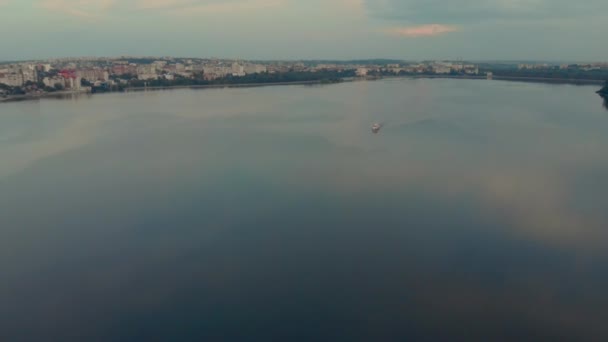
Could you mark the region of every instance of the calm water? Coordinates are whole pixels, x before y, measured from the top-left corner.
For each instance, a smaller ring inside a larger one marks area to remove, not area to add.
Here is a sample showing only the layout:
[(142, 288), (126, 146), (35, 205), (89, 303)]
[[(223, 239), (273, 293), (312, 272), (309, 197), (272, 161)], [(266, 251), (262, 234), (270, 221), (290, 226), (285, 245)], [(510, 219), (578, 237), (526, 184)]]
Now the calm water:
[[(437, 340), (608, 339), (608, 113), (592, 87), (458, 80), (389, 80), (324, 86), (293, 86), (244, 89), (194, 90), (99, 95), (62, 100), (0, 104), (0, 341), (190, 341)], [(378, 136), (369, 131), (373, 121), (386, 124)]]

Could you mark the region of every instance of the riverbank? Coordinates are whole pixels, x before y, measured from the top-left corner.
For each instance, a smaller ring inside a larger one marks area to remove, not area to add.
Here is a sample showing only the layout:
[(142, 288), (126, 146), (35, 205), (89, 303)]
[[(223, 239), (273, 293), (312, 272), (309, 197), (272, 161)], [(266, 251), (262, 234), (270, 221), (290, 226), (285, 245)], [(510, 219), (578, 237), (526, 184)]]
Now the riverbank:
[(201, 89), (236, 88), (244, 88), (257, 87), (274, 86), (297, 85), (333, 84), (352, 81), (355, 79), (345, 78), (338, 82), (321, 80), (307, 81), (283, 82), (256, 83), (228, 84), (195, 85), (181, 86), (173, 86), (151, 87), (133, 87), (125, 88), (123, 92), (126, 92), (156, 90), (186, 89)]
[[(606, 80), (577, 79), (546, 78), (534, 77), (527, 77), (505, 76), (493, 75), (491, 80), (507, 81), (520, 82), (541, 83), (562, 84), (585, 85), (603, 85)], [(484, 80), (488, 80), (487, 76), (456, 75), (415, 75), (411, 76), (394, 76), (389, 78), (397, 78), (432, 79), (461, 79)]]
[[(487, 80), (487, 76), (457, 75), (404, 75), (402, 76), (386, 76), (359, 78), (345, 78), (338, 82), (329, 82), (320, 80), (310, 81), (286, 82), (260, 83), (228, 84), (201, 85), (183, 86), (151, 87), (135, 87), (125, 88), (125, 92), (136, 91), (161, 90), (182, 89), (206, 89), (229, 88), (242, 88), (272, 86), (293, 85), (335, 84), (336, 83), (360, 81), (372, 81), (386, 79), (457, 79), (480, 80)], [(538, 78), (518, 77), (498, 76), (494, 76), (492, 80), (510, 81), (517, 82), (548, 83), (559, 84), (588, 85), (601, 85), (606, 82), (603, 80), (570, 79)]]
[[(275, 86), (298, 85), (318, 85), (333, 84), (345, 82), (351, 82), (356, 79), (351, 78), (345, 78), (340, 80), (340, 82), (323, 80), (306, 81), (286, 82), (256, 83), (230, 84), (195, 85), (181, 86), (149, 87), (133, 87), (125, 88), (123, 92), (131, 92), (152, 91), (186, 89), (211, 89), (234, 88), (245, 88), (258, 87)], [(15, 95), (10, 95), (6, 97), (0, 97), (0, 103), (5, 102), (15, 102), (31, 100), (37, 100), (47, 98), (64, 98), (74, 96), (79, 96), (83, 94), (94, 94), (96, 93), (84, 92), (61, 91), (63, 92), (58, 92), (37, 94)], [(108, 93), (112, 93), (110, 92), (100, 92), (97, 94)]]
[(523, 82), (542, 83), (561, 84), (584, 85), (601, 85), (605, 83), (605, 80), (579, 79), (571, 79), (549, 78), (540, 78), (522, 77), (500, 76), (493, 76), (493, 80), (512, 81)]
[(57, 99), (75, 96), (79, 96), (85, 94), (90, 94), (90, 92), (82, 91), (59, 91), (61, 92), (44, 93), (36, 94), (14, 95), (10, 95), (6, 97), (0, 97), (0, 103), (5, 102), (16, 102), (32, 100), (36, 100), (46, 98), (59, 98)]
[(604, 87), (598, 91), (597, 92), (601, 97), (607, 100), (608, 100), (608, 81), (606, 81)]
[[(180, 89), (211, 89), (234, 88), (244, 88), (293, 85), (316, 85), (333, 84), (345, 82), (364, 81), (370, 81), (386, 79), (455, 79), (478, 80), (486, 80), (487, 76), (457, 75), (403, 75), (401, 76), (390, 76), (359, 78), (343, 78), (339, 82), (324, 80), (299, 81), (291, 82), (279, 82), (257, 83), (196, 85), (180, 86), (144, 87), (133, 87), (125, 88), (123, 92), (132, 92)], [(491, 80), (506, 81), (557, 84), (590, 85), (601, 85), (605, 84), (606, 80), (570, 79), (542, 78), (499, 76), (494, 75)], [(42, 99), (45, 98), (63, 98), (82, 95), (83, 94), (92, 94), (88, 92), (81, 92), (64, 91), (60, 92), (37, 94), (17, 95), (0, 98), (0, 103)]]

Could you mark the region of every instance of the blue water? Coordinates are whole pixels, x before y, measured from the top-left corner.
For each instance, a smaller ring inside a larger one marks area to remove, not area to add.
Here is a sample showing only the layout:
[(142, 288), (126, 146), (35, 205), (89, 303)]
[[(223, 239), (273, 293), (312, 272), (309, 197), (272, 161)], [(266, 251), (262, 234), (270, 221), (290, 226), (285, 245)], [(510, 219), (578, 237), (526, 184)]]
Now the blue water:
[[(86, 96), (69, 99), (0, 104), (0, 341), (290, 341), (519, 340), (608, 340), (608, 152), (608, 114), (593, 87), (468, 80), (415, 80), (401, 79), (322, 86), (291, 86), (238, 89), (188, 90)], [(374, 121), (385, 124), (378, 136), (370, 132)]]

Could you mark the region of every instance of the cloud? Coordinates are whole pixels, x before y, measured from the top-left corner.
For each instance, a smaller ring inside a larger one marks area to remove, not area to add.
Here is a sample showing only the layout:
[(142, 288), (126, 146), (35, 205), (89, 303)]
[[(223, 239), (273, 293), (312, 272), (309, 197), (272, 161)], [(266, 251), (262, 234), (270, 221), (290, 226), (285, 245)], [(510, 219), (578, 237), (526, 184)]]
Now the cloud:
[(442, 0), (365, 0), (365, 6), (370, 15), (377, 18), (423, 24), (437, 22), (456, 24), (465, 24), (498, 19), (531, 19), (564, 18), (592, 15), (608, 10), (608, 1), (602, 0), (586, 0), (577, 2), (569, 0), (452, 0), (448, 1)]
[[(334, 6), (338, 7), (343, 13), (347, 13), (354, 14), (361, 16), (365, 14), (365, 9), (364, 0), (334, 0), (333, 2)], [(332, 4), (332, 1), (328, 1), (329, 4)]]
[(386, 29), (384, 32), (391, 35), (403, 37), (417, 38), (420, 37), (430, 37), (458, 31), (458, 28), (454, 26), (443, 25), (439, 24), (433, 24), (429, 25), (424, 25), (408, 27), (398, 27)]
[(207, 3), (185, 8), (178, 9), (173, 11), (173, 14), (184, 15), (220, 14), (227, 13), (231, 13), (247, 11), (253, 11), (271, 8), (281, 6), (285, 4), (285, 0), (252, 0), (248, 1), (241, 1), (219, 2)]
[(42, 0), (38, 2), (38, 7), (46, 10), (63, 13), (82, 18), (92, 19), (97, 18), (102, 14), (113, 7), (117, 0)]
[(170, 14), (185, 15), (218, 14), (219, 13), (230, 13), (246, 11), (251, 11), (280, 6), (284, 4), (287, 0), (221, 0), (139, 0), (135, 5), (137, 9), (146, 10), (168, 10)]
[(167, 9), (184, 7), (196, 5), (197, 1), (193, 0), (138, 0), (135, 6), (137, 9), (141, 9), (145, 10), (150, 9)]

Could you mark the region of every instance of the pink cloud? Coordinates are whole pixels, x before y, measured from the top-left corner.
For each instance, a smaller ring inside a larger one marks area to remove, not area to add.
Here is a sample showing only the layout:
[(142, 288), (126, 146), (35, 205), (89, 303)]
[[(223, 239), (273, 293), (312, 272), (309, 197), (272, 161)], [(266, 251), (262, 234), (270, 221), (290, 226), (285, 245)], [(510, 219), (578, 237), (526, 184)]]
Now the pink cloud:
[(386, 33), (397, 36), (404, 37), (409, 37), (413, 38), (422, 37), (430, 37), (458, 31), (458, 27), (439, 24), (429, 24), (431, 25), (426, 25), (407, 27), (398, 27), (392, 28), (385, 30)]
[(191, 6), (196, 2), (193, 0), (138, 0), (136, 4), (136, 9), (160, 9), (175, 8), (187, 6)]
[(135, 8), (143, 10), (165, 10), (172, 14), (183, 15), (218, 14), (257, 10), (284, 5), (288, 0), (235, 0), (231, 1), (215, 0), (138, 0), (135, 5)]
[(362, 16), (365, 12), (365, 10), (363, 0), (335, 0), (336, 4), (340, 7), (341, 10), (354, 14), (356, 14)]
[(97, 18), (102, 14), (113, 7), (117, 0), (42, 0), (38, 2), (38, 7), (47, 10), (63, 13), (82, 18), (93, 19)]
[(179, 8), (171, 11), (172, 14), (191, 16), (191, 15), (220, 14), (252, 11), (265, 9), (275, 7), (283, 6), (287, 0), (238, 0), (240, 1), (228, 2), (215, 2), (195, 4), (191, 6)]

